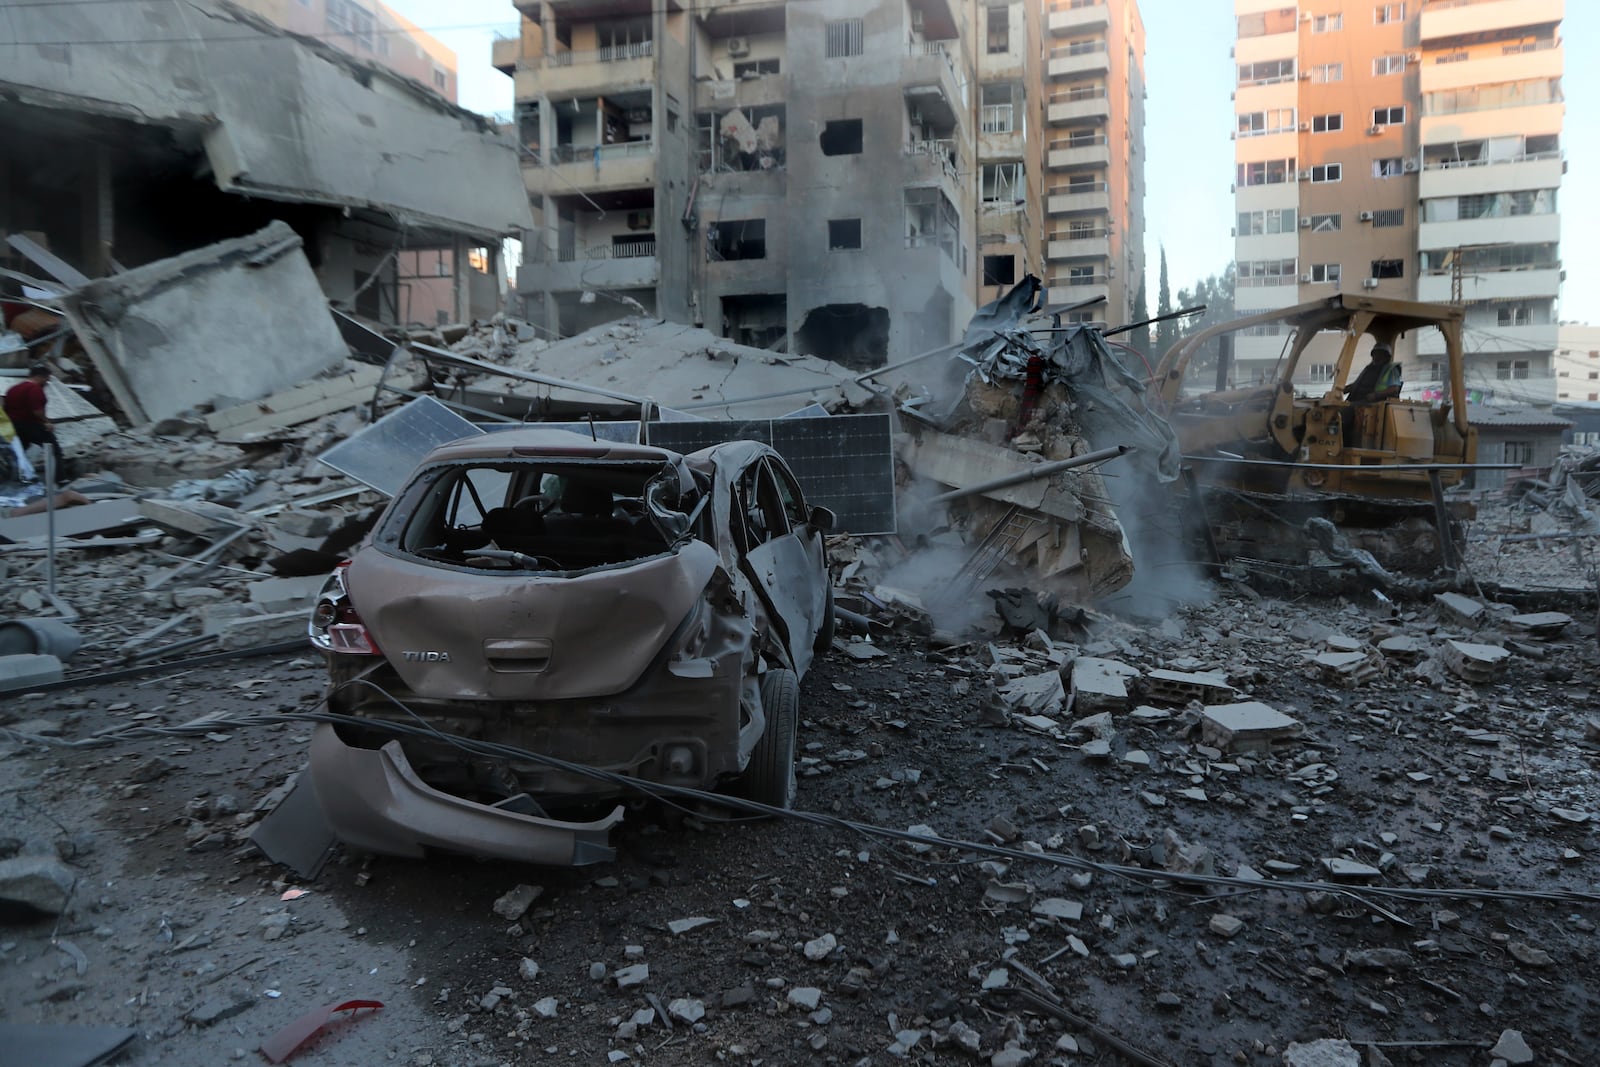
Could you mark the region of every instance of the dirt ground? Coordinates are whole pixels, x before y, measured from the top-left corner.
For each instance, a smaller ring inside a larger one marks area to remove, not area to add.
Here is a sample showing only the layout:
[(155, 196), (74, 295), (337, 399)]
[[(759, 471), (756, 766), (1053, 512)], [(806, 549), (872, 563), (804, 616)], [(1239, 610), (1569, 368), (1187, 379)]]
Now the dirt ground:
[[(1236, 756), (1202, 748), (1183, 707), (1162, 718), (1117, 711), (1107, 757), (1084, 752), (1085, 732), (1031, 730), (999, 707), (983, 642), (940, 652), (909, 632), (884, 639), (881, 658), (825, 657), (802, 686), (800, 808), (900, 831), (913, 826), (1010, 850), (1003, 858), (959, 847), (927, 848), (795, 821), (742, 821), (642, 804), (626, 815), (613, 865), (555, 871), (447, 857), (415, 862), (340, 853), (307, 885), (243, 843), (257, 806), (302, 763), (310, 725), (218, 726), (210, 735), (70, 748), (0, 738), (0, 852), (57, 849), (79, 875), (64, 917), (0, 926), (0, 1012), (8, 1022), (127, 1025), (140, 1035), (116, 1062), (184, 1067), (250, 1060), (263, 1038), (312, 1007), (351, 998), (378, 998), (386, 1007), (340, 1027), (296, 1057), (305, 1064), (501, 1065), (558, 1057), (574, 1063), (1055, 1063), (1278, 1064), (1289, 1043), (1347, 1037), (1367, 1064), (1487, 1065), (1503, 1030), (1519, 1030), (1541, 1063), (1593, 1064), (1600, 1014), (1595, 907), (1559, 894), (1594, 894), (1600, 808), (1600, 665), (1591, 609), (1551, 642), (1522, 642), (1497, 681), (1475, 686), (1393, 662), (1353, 689), (1329, 684), (1309, 661), (1333, 630), (1363, 642), (1396, 632), (1432, 642), (1464, 631), (1429, 605), (1306, 598), (1290, 604), (1231, 590), (1154, 626), (1103, 624), (1074, 649), (1140, 667), (1221, 670), (1241, 692), (1297, 718), (1305, 732), (1269, 756)], [(261, 659), (6, 700), (0, 723), (82, 740), (111, 726), (313, 709), (321, 692), (322, 665)], [(1272, 888), (1275, 880), (1320, 881), (1327, 858), (1378, 868), (1350, 894)], [(1260, 885), (1179, 886), (1162, 873), (1190, 869), (1260, 879)], [(517, 922), (495, 914), (495, 900), (522, 883), (542, 892)], [(1142, 869), (1129, 876), (1050, 863), (1055, 856)], [(1366, 896), (1360, 885), (1433, 891), (1433, 897)], [(1148, 1058), (1124, 1060), (1113, 1037)]]

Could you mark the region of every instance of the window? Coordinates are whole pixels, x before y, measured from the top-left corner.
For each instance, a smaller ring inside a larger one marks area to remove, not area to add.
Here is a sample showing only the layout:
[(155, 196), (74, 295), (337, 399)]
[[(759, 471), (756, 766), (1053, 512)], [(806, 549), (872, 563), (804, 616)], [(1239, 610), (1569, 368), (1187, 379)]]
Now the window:
[(733, 75), (736, 80), (743, 80), (781, 73), (781, 61), (777, 58), (764, 59), (734, 62), (733, 67)]
[(1292, 80), (1295, 76), (1295, 58), (1280, 59), (1238, 65), (1238, 80), (1240, 85), (1251, 85), (1270, 84)]
[(1393, 54), (1374, 58), (1372, 66), (1372, 72), (1374, 76), (1386, 76), (1404, 73), (1407, 58), (1402, 54)]
[(1289, 259), (1254, 261), (1240, 261), (1237, 266), (1237, 285), (1244, 287), (1255, 287), (1289, 285), (1297, 283), (1296, 259)]
[(1311, 281), (1314, 285), (1328, 283), (1337, 284), (1340, 279), (1340, 265), (1336, 263), (1327, 263), (1325, 264), (1312, 264), (1310, 268)]
[(1372, 113), (1372, 125), (1380, 127), (1390, 125), (1399, 125), (1405, 123), (1405, 106), (1392, 106), (1375, 108)]
[(442, 70), (435, 68), (432, 73), (433, 82), (435, 87), (439, 90), (443, 91), (447, 89), (448, 81), (446, 72)]
[(1338, 163), (1323, 164), (1310, 167), (1310, 181), (1314, 183), (1328, 183), (1339, 182), (1342, 178), (1342, 165)]
[(1316, 16), (1312, 19), (1311, 30), (1312, 34), (1319, 34), (1338, 31), (1342, 29), (1342, 13), (1335, 13), (1330, 15)]
[(1381, 209), (1373, 212), (1372, 224), (1374, 228), (1390, 228), (1403, 226), (1405, 222), (1405, 209)]
[(1563, 102), (1564, 98), (1560, 78), (1544, 78), (1464, 87), (1451, 90), (1442, 90), (1426, 93), (1423, 97), (1423, 115), (1436, 115)]
[(1529, 466), (1533, 464), (1534, 448), (1533, 443), (1529, 441), (1506, 441), (1503, 446), (1503, 462), (1512, 463), (1522, 466)]
[(1401, 22), (1405, 19), (1406, 6), (1403, 2), (1398, 4), (1386, 4), (1378, 5), (1374, 10), (1374, 24), (1385, 24)]
[(820, 138), (821, 149), (824, 155), (832, 156), (860, 154), (863, 150), (863, 119), (845, 119), (826, 122)]
[(1337, 132), (1342, 130), (1342, 112), (1315, 116), (1311, 119), (1311, 133), (1322, 133)]
[(1295, 172), (1295, 159), (1275, 160), (1237, 164), (1237, 184), (1241, 186), (1254, 186), (1283, 183), (1291, 180)]
[(1334, 63), (1313, 66), (1311, 81), (1315, 83), (1331, 83), (1343, 81), (1342, 63)]
[(1331, 214), (1314, 214), (1309, 217), (1310, 223), (1310, 229), (1314, 232), (1336, 232), (1342, 229), (1342, 215), (1338, 213)]
[(1332, 363), (1315, 363), (1310, 365), (1309, 377), (1312, 383), (1329, 383), (1333, 381), (1336, 365)]
[(864, 24), (861, 18), (830, 21), (825, 23), (825, 58), (839, 58), (862, 55), (864, 48)]
[(1497, 312), (1497, 326), (1522, 326), (1531, 324), (1531, 308), (1525, 304), (1514, 304), (1498, 307)]
[(1374, 177), (1387, 178), (1401, 176), (1404, 172), (1402, 159), (1398, 157), (1376, 159), (1372, 160), (1372, 173)]
[(1012, 83), (1003, 82), (981, 85), (981, 101), (980, 130), (985, 133), (1010, 133), (1016, 128), (1015, 120), (1014, 95), (1020, 98), (1021, 93), (1016, 91)]
[(1022, 201), (1026, 197), (1024, 164), (1020, 162), (987, 164), (982, 167), (981, 200), (985, 203), (1013, 203)]
[(1237, 118), (1237, 136), (1242, 138), (1295, 130), (1295, 111), (1292, 107), (1240, 114)]
[(862, 247), (862, 232), (861, 221), (858, 217), (849, 219), (828, 220), (829, 251), (858, 250)]
[(960, 267), (965, 270), (966, 251), (961, 242), (962, 225), (959, 211), (941, 190), (931, 187), (911, 187), (904, 190), (905, 247), (931, 247), (935, 245)]
[(370, 51), (374, 46), (374, 19), (372, 13), (350, 0), (328, 0), (326, 10), (327, 25), (333, 32), (347, 35)]
[(1072, 286), (1082, 286), (1094, 284), (1096, 280), (1095, 267), (1091, 265), (1069, 267), (1067, 285)]
[(1011, 255), (984, 255), (983, 260), (983, 285), (1012, 285), (1016, 283), (1016, 258)]
[(1004, 6), (995, 6), (987, 8), (986, 29), (987, 53), (992, 54), (1009, 52), (1009, 9)]
[(716, 261), (766, 259), (765, 219), (746, 220), (720, 220), (708, 226), (706, 233), (709, 260)]
[(1429, 378), (1428, 380), (1432, 382), (1443, 382), (1445, 379), (1445, 363), (1441, 361), (1433, 361), (1430, 365)]
[(1404, 275), (1403, 260), (1397, 259), (1381, 259), (1372, 261), (1370, 277), (1380, 279), (1402, 278)]
[(1241, 237), (1294, 232), (1297, 224), (1295, 208), (1238, 213), (1236, 235)]

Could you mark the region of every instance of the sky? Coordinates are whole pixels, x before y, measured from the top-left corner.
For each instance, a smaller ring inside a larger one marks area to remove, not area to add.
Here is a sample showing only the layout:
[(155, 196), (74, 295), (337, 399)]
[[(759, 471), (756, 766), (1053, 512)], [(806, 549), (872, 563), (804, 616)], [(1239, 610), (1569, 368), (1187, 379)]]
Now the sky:
[[(1232, 258), (1233, 197), (1228, 188), (1233, 178), (1232, 103), (1235, 75), (1229, 52), (1234, 43), (1233, 0), (1140, 0), (1147, 35), (1146, 200), (1148, 283), (1150, 306), (1155, 307), (1160, 248), (1165, 246), (1173, 293), (1222, 270)], [(1600, 66), (1584, 63), (1585, 45), (1600, 38), (1600, 4), (1593, 0), (1568, 0), (1562, 33), (1566, 46), (1564, 150), (1569, 161), (1559, 204), (1562, 220), (1562, 257), (1567, 273), (1559, 310), (1563, 321), (1600, 322), (1600, 243), (1589, 243), (1584, 236), (1600, 232)], [(510, 114), (513, 96), (511, 79), (490, 67), (490, 45), (496, 30), (509, 35), (517, 31), (517, 14), (510, 0), (385, 0), (458, 53), (460, 104), (487, 114)]]

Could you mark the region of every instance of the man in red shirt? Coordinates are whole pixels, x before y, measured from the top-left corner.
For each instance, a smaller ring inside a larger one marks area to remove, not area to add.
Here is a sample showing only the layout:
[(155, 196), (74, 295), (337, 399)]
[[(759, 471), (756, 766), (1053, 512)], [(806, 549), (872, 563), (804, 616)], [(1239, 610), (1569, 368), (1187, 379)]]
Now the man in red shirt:
[(63, 476), (66, 469), (64, 458), (54, 432), (54, 425), (46, 416), (46, 395), (44, 386), (51, 376), (49, 367), (41, 363), (30, 366), (28, 378), (7, 390), (4, 399), (3, 408), (24, 448), (31, 445), (48, 446), (54, 451), (56, 475)]

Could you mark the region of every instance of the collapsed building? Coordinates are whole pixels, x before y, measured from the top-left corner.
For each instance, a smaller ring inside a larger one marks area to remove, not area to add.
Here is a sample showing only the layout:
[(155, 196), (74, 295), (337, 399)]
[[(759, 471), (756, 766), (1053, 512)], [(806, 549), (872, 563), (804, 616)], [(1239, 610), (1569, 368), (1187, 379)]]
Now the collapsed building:
[[(453, 319), (488, 317), (499, 308), (505, 279), (499, 244), (532, 223), (513, 144), (482, 117), (448, 103), (421, 84), (310, 38), (293, 35), (223, 0), (162, 0), (145, 4), (33, 4), (0, 10), (0, 36), (9, 42), (0, 75), (0, 171), (0, 235), (23, 235), (83, 276), (102, 277), (258, 231), (275, 220), (292, 227), (326, 297), (375, 321), (404, 324), (413, 317), (399, 260), (405, 254), (437, 249), (475, 267), (455, 274)], [(40, 265), (0, 243), (0, 266), (37, 276)]]

